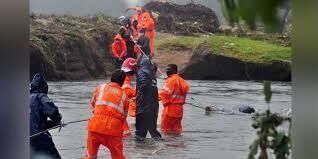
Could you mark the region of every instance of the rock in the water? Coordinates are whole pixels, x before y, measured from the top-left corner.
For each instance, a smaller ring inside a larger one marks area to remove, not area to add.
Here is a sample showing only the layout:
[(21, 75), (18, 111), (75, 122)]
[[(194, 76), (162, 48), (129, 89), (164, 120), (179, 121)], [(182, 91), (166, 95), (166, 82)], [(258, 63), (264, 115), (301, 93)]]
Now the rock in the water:
[(239, 107), (239, 112), (250, 114), (255, 112), (255, 109), (252, 107), (245, 105)]
[(153, 1), (147, 4), (143, 7), (147, 10), (156, 13), (158, 16), (156, 23), (156, 29), (157, 31), (189, 35), (195, 33), (212, 33), (217, 32), (220, 25), (220, 23), (216, 14), (213, 10), (203, 5), (197, 4), (192, 3), (184, 5), (180, 5), (168, 2)]

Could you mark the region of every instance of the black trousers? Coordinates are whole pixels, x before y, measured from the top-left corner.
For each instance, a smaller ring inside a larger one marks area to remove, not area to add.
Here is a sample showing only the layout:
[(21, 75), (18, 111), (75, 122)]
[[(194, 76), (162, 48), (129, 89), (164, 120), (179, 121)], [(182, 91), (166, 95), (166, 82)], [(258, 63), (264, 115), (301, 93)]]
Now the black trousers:
[(44, 156), (51, 159), (61, 159), (60, 155), (56, 148), (54, 143), (53, 142), (50, 134), (43, 134), (41, 135), (35, 136), (30, 139), (31, 151), (30, 156), (31, 154), (30, 159), (35, 159), (40, 157), (38, 156)]
[(136, 59), (136, 54), (134, 53), (134, 49), (135, 43), (131, 41), (127, 41), (126, 43), (127, 49), (127, 58), (131, 58), (129, 57), (134, 58)]
[(157, 125), (158, 113), (157, 114), (155, 110), (153, 111), (142, 113), (137, 113), (136, 118), (136, 131), (135, 133), (137, 136), (145, 138), (148, 132), (148, 130), (152, 138), (155, 138), (162, 137), (160, 133), (157, 129)]

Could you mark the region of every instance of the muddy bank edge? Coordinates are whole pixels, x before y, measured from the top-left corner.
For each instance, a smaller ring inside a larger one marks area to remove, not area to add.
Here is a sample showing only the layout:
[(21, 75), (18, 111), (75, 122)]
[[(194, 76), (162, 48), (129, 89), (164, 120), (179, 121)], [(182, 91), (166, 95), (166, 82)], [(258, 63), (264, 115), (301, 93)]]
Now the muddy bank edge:
[(291, 81), (291, 64), (287, 62), (279, 61), (274, 61), (270, 63), (266, 63), (246, 62), (242, 60), (235, 58), (225, 56), (221, 55), (215, 54), (211, 51), (207, 45), (203, 44), (196, 49), (195, 49), (191, 58), (184, 68), (179, 73), (185, 78), (189, 80), (260, 80), (283, 81)]

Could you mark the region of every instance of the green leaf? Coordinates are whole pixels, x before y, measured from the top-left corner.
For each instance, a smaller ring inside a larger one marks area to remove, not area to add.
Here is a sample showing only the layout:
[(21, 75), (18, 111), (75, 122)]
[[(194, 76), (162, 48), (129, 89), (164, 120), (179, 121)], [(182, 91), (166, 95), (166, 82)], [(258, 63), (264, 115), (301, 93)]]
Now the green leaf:
[(264, 89), (265, 101), (268, 103), (270, 103), (272, 95), (271, 86), (271, 81), (264, 81), (263, 85), (264, 83)]
[(289, 146), (288, 142), (289, 142), (288, 136), (286, 136), (284, 132), (279, 132), (276, 136), (274, 140), (273, 149), (277, 159), (285, 159), (288, 154), (289, 156)]
[(286, 0), (219, 0), (220, 3), (222, 7), (223, 13), (226, 18), (231, 24), (235, 23), (239, 23), (240, 19), (241, 20), (245, 21), (246, 25), (247, 23), (252, 30), (256, 29), (256, 23), (261, 22), (263, 22), (264, 26), (266, 27), (268, 31), (275, 31), (274, 28), (275, 24), (279, 24), (279, 18), (278, 9), (283, 5)]
[(248, 156), (248, 159), (255, 159), (255, 155), (256, 155), (258, 151), (259, 139), (257, 139), (252, 143), (254, 144), (250, 145), (249, 150), (250, 148), (250, 152)]

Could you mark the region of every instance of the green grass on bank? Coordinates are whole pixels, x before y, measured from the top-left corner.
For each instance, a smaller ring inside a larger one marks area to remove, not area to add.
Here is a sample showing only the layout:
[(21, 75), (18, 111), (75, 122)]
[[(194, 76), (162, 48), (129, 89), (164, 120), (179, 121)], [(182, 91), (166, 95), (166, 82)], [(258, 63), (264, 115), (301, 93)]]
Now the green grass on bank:
[(201, 37), (179, 36), (171, 37), (167, 39), (159, 39), (161, 40), (156, 39), (154, 43), (155, 47), (165, 49), (177, 48), (190, 49), (194, 49), (198, 46), (203, 43), (207, 43), (213, 53), (226, 56), (240, 59), (244, 61), (247, 61), (261, 63), (270, 63), (274, 61), (282, 61), (286, 62), (291, 63), (291, 48), (268, 43), (263, 41), (252, 40), (250, 39), (238, 37), (228, 36), (222, 36), (214, 35), (216, 36), (205, 37)]

